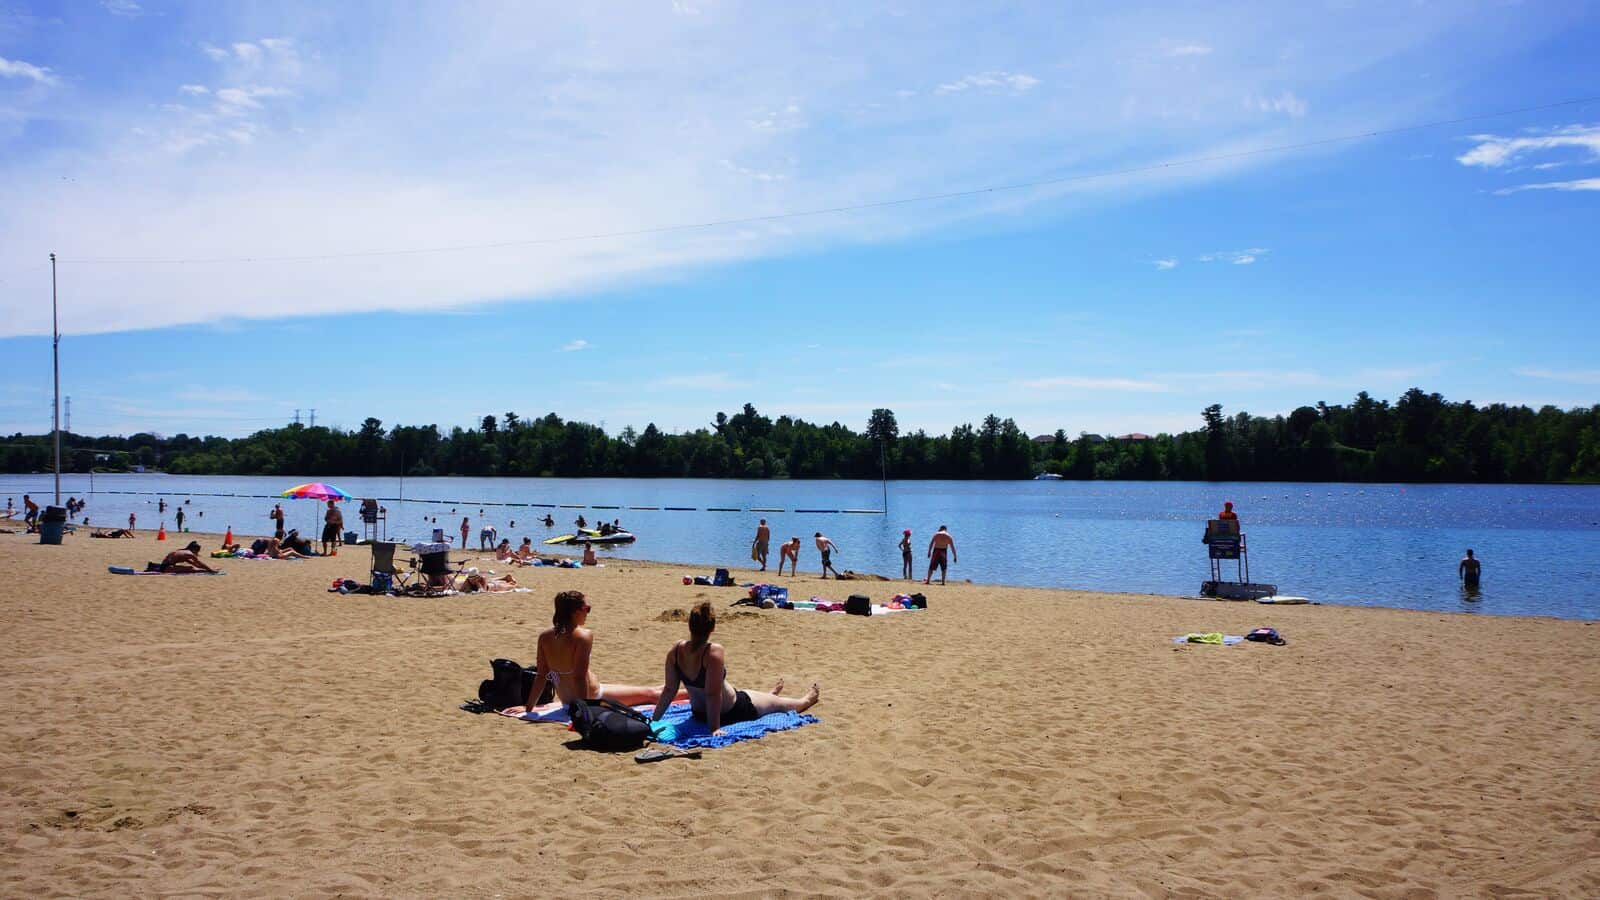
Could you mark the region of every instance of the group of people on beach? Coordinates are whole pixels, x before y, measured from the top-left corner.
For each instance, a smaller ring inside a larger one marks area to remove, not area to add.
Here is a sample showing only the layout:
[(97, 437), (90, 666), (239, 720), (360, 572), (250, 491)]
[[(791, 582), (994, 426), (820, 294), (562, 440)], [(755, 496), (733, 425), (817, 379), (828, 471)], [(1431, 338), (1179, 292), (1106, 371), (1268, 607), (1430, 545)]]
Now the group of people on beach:
[[(928, 568), (924, 583), (930, 585), (933, 572), (938, 569), (941, 579), (941, 584), (945, 584), (949, 565), (957, 560), (955, 542), (946, 525), (941, 524), (930, 540), (927, 548)], [(819, 531), (814, 534), (814, 542), (821, 559), (821, 577), (825, 580), (831, 571), (837, 580), (841, 575), (832, 565), (833, 554), (841, 552), (839, 546), (830, 538)], [(763, 517), (759, 522), (752, 542), (751, 558), (760, 563), (760, 571), (766, 571), (769, 555), (771, 528)], [(780, 546), (779, 576), (783, 574), (785, 564), (789, 565), (791, 577), (797, 575), (798, 559), (802, 543), (796, 535)], [(911, 529), (905, 529), (898, 546), (902, 556), (902, 578), (914, 581), (914, 556)]]
[(727, 726), (786, 710), (804, 712), (820, 700), (820, 686), (814, 682), (803, 696), (784, 696), (781, 678), (768, 692), (738, 689), (729, 679), (726, 648), (710, 640), (716, 629), (716, 617), (710, 602), (699, 602), (688, 614), (688, 638), (675, 643), (665, 655), (663, 682), (650, 686), (603, 683), (590, 665), (596, 636), (587, 624), (593, 606), (581, 591), (563, 591), (555, 595), (552, 625), (537, 636), (536, 676), (524, 704), (503, 709), (503, 715), (518, 717), (535, 707), (547, 684), (553, 684), (555, 696), (563, 706), (588, 700), (604, 699), (630, 706), (654, 704), (651, 720), (659, 720), (674, 702), (689, 700), (693, 717), (718, 735)]

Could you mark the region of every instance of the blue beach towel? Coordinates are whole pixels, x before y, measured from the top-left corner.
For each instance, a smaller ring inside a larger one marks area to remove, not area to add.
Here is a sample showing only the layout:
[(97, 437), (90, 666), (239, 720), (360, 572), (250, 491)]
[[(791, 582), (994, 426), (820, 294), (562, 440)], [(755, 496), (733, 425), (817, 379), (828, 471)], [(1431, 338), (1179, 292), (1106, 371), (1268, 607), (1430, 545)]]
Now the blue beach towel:
[(658, 742), (665, 743), (684, 749), (704, 748), (711, 749), (725, 747), (738, 742), (758, 739), (771, 732), (790, 730), (818, 722), (816, 717), (788, 711), (772, 713), (755, 720), (724, 726), (722, 735), (713, 735), (704, 723), (692, 719), (689, 705), (674, 705), (661, 720), (651, 725)]

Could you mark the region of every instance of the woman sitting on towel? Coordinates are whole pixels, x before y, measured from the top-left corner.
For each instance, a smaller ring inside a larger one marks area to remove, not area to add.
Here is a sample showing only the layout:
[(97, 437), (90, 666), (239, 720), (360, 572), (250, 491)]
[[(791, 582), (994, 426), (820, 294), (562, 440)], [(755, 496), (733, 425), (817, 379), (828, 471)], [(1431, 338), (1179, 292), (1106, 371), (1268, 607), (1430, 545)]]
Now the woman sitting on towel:
[(688, 620), (690, 638), (674, 645), (665, 660), (665, 684), (651, 719), (659, 721), (670, 705), (669, 692), (677, 692), (680, 683), (688, 688), (694, 718), (704, 723), (716, 734), (724, 726), (753, 720), (774, 712), (789, 710), (803, 712), (819, 701), (820, 687), (814, 683), (804, 695), (797, 697), (780, 697), (783, 686), (781, 678), (770, 693), (737, 690), (727, 679), (725, 651), (722, 645), (709, 642), (716, 623), (711, 603), (702, 601), (690, 612)]
[(264, 555), (272, 559), (305, 559), (304, 555), (282, 545), (277, 538), (268, 538), (267, 545)]
[[(509, 716), (521, 716), (543, 692), (547, 679), (554, 679), (557, 697), (563, 705), (586, 699), (607, 699), (626, 705), (654, 704), (664, 696), (660, 684), (653, 687), (602, 683), (590, 668), (590, 657), (594, 641), (593, 631), (584, 627), (592, 607), (580, 591), (564, 591), (555, 595), (553, 625), (539, 634), (537, 642), (537, 667), (539, 674), (534, 680), (527, 705), (507, 708), (502, 713)], [(664, 695), (674, 700), (687, 698), (686, 693), (673, 689), (682, 696)]]

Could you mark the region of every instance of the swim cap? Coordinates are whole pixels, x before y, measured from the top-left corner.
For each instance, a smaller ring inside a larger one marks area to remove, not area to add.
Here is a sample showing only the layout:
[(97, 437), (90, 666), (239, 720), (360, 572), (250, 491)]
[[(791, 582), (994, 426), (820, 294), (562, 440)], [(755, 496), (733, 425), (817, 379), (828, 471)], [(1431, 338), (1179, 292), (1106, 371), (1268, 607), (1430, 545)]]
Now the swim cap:
[(911, 535), (912, 533), (911, 529), (905, 529), (904, 532), (905, 535)]

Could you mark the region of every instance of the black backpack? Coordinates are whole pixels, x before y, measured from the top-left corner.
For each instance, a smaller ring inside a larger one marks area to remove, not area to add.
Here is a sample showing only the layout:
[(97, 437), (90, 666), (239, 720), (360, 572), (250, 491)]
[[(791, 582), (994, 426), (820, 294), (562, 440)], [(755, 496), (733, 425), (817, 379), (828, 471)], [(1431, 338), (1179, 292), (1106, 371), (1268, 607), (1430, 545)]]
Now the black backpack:
[(649, 718), (633, 709), (613, 701), (602, 698), (575, 702), (569, 705), (568, 710), (574, 729), (582, 736), (583, 745), (589, 749), (612, 752), (637, 749), (652, 739), (653, 735), (649, 723)]
[(846, 614), (872, 616), (872, 604), (870, 598), (864, 595), (850, 595), (846, 600), (844, 610)]
[(910, 606), (914, 608), (927, 609), (927, 598), (922, 593), (914, 593), (910, 595), (911, 602)]
[[(480, 701), (489, 709), (499, 711), (514, 706), (524, 706), (537, 675), (536, 669), (532, 667), (525, 668), (513, 660), (498, 658), (491, 660), (493, 677), (480, 683), (478, 694)], [(535, 705), (542, 705), (550, 702), (554, 692), (554, 681), (549, 681), (545, 686)]]

